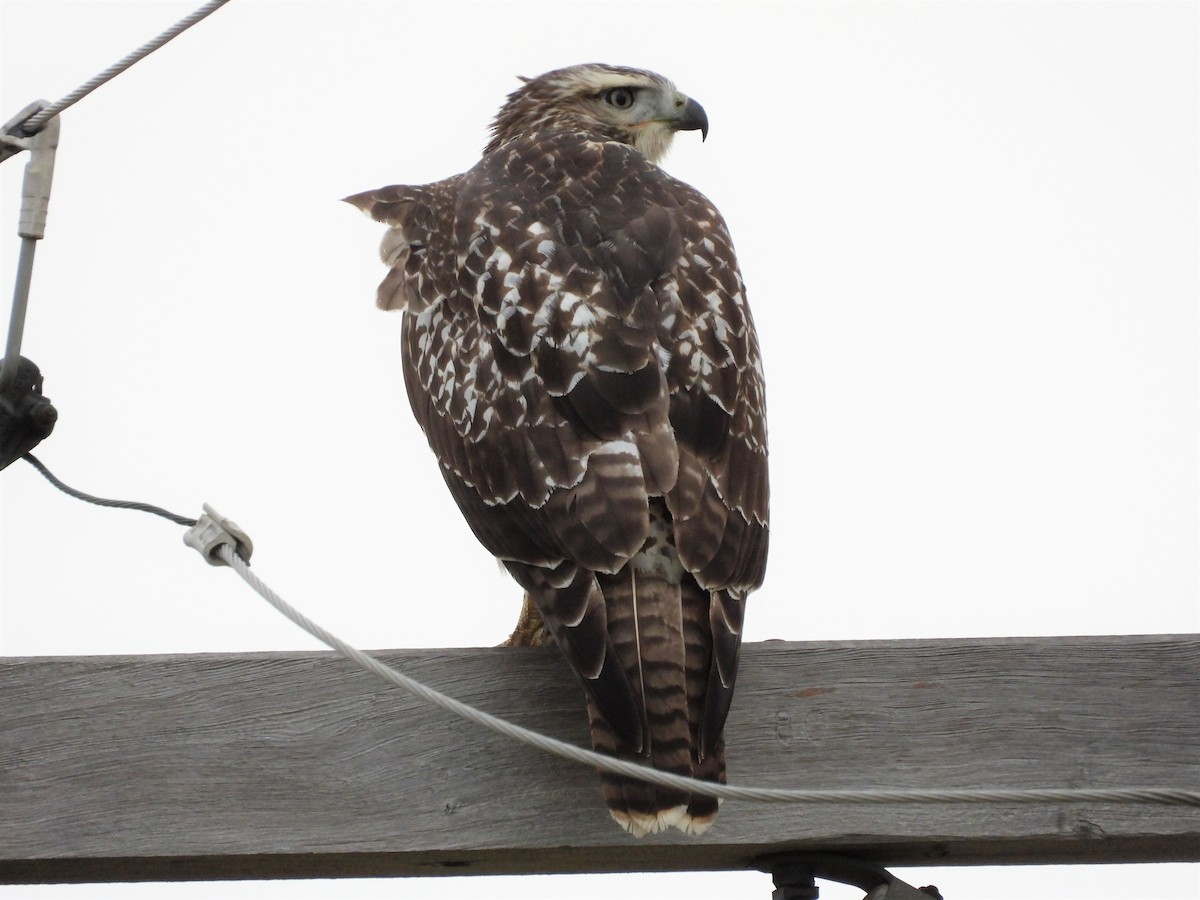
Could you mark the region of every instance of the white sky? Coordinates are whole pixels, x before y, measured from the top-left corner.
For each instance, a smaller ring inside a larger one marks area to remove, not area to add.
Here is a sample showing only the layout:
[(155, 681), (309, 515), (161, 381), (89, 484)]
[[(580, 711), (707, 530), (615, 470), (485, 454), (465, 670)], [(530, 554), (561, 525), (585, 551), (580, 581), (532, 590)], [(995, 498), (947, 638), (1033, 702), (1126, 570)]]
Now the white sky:
[[(430, 181), (470, 167), (515, 76), (594, 59), (659, 70), (705, 106), (713, 126), (707, 142), (682, 134), (664, 166), (711, 197), (730, 223), (761, 335), (768, 377), (773, 472), (772, 566), (747, 615), (749, 641), (1200, 632), (1198, 325), (1198, 6), (1194, 3), (292, 3), (237, 0), (65, 114), (47, 237), (39, 249), (23, 353), (40, 364), (61, 420), (37, 455), (70, 485), (105, 496), (146, 500), (194, 517), (207, 500), (252, 534), (257, 573), (318, 621), (361, 647), (491, 646), (512, 627), (520, 596), (464, 526), (405, 403), (398, 362), (400, 318), (373, 309), (380, 229), (336, 198), (385, 183)], [(145, 515), (94, 509), (60, 495), (22, 462), (0, 475), (0, 654), (54, 655), (304, 649), (317, 647), (228, 573), (209, 568), (180, 543), (181, 529)], [(38, 97), (55, 100), (201, 3), (0, 0), (0, 122)], [(12, 898), (531, 897), (770, 896), (766, 875), (731, 874), (0, 889)], [(910, 870), (912, 883), (937, 883), (949, 898), (1200, 898), (1200, 866)], [(22, 158), (0, 166), (0, 285), (11, 290)], [(825, 900), (862, 896), (851, 888), (823, 887)]]

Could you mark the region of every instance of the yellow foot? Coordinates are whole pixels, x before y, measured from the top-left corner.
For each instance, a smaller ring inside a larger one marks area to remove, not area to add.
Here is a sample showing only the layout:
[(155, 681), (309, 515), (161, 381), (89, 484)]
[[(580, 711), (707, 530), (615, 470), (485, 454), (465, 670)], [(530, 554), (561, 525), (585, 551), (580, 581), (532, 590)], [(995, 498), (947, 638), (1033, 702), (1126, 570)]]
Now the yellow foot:
[(512, 633), (500, 646), (508, 647), (527, 646), (541, 646), (551, 642), (552, 638), (545, 626), (543, 619), (528, 595), (525, 595), (519, 619)]

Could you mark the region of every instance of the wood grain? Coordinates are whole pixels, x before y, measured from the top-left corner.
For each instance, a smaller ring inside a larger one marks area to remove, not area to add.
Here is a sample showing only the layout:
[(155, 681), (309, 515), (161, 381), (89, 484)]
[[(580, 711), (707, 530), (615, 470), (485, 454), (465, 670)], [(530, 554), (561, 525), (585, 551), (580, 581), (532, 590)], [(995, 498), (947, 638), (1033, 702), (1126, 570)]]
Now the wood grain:
[[(770, 853), (803, 850), (853, 854), (891, 865), (1200, 860), (1200, 808), (1148, 804), (813, 805), (725, 802), (717, 826), (700, 840), (673, 834), (636, 840), (618, 831), (603, 809), (596, 773), (516, 744), (422, 704), (331, 653), (0, 659), (0, 883), (357, 876), (739, 869)], [(981, 640), (755, 644), (746, 646), (728, 736), (731, 783), (814, 788), (925, 787), (992, 788), (1157, 786), (1200, 789), (1200, 639), (1196, 635)], [(588, 742), (582, 692), (553, 648), (384, 651), (379, 657), (448, 694), (581, 746)]]

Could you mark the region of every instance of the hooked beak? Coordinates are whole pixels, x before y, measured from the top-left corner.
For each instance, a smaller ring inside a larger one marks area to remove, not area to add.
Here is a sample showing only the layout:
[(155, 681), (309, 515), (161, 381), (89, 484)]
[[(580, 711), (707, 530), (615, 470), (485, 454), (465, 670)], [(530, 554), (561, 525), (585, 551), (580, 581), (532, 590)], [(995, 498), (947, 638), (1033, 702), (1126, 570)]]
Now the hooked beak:
[(706, 139), (708, 130), (708, 119), (702, 106), (691, 98), (687, 98), (685, 104), (677, 110), (676, 115), (673, 121), (674, 131), (700, 130), (702, 135), (702, 141)]

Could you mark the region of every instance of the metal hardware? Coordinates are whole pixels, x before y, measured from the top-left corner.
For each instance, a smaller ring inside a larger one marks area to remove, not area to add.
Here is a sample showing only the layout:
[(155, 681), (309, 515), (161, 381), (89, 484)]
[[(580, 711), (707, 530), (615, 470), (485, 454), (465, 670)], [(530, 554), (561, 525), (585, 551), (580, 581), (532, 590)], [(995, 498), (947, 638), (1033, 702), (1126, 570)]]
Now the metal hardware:
[(815, 882), (819, 879), (851, 885), (863, 889), (867, 894), (865, 900), (944, 900), (935, 886), (916, 888), (897, 878), (881, 866), (855, 858), (824, 854), (793, 853), (766, 857), (756, 861), (755, 867), (771, 874), (775, 885), (771, 900), (819, 900), (819, 889)]

